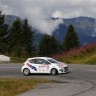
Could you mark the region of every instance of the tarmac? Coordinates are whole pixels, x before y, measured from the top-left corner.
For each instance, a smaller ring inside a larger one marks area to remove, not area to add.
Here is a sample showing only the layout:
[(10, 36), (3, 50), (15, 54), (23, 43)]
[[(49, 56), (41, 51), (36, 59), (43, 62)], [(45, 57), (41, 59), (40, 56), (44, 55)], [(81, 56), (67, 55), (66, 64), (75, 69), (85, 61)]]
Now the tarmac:
[[(80, 96), (78, 95), (82, 96), (86, 96), (82, 94), (84, 93), (93, 87), (93, 85), (89, 82), (88, 82), (81, 80), (69, 80), (67, 79), (65, 80), (54, 83), (44, 83), (37, 86), (35, 88), (28, 91), (24, 93), (17, 95), (18, 96)], [(85, 95), (88, 96), (88, 95), (89, 94)]]

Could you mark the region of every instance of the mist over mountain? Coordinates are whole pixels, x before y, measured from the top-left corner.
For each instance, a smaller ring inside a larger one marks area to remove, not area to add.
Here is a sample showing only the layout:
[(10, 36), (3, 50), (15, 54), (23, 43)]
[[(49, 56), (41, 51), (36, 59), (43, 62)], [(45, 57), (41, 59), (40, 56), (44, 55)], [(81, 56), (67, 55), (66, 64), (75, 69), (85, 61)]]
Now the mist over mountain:
[(54, 31), (53, 34), (58, 40), (62, 41), (64, 38), (65, 37), (68, 26), (71, 24), (73, 25), (76, 33), (77, 33), (79, 40), (81, 44), (82, 45), (87, 44), (92, 42), (96, 42), (96, 19), (95, 18), (85, 17), (77, 17), (75, 18), (63, 19), (63, 23), (59, 25), (59, 28)]
[[(81, 45), (84, 45), (92, 42), (96, 42), (96, 20), (95, 18), (85, 17), (78, 17), (74, 18), (65, 19), (61, 18), (51, 18), (51, 22), (55, 20), (55, 21), (59, 19), (62, 19), (63, 21), (63, 23), (59, 24), (59, 27), (55, 29), (55, 31), (51, 34), (54, 35), (55, 38), (61, 42), (63, 41), (67, 31), (68, 26), (71, 24), (74, 26), (75, 32), (77, 32), (78, 37)], [(11, 23), (18, 18), (19, 18), (18, 16), (8, 15), (6, 15), (5, 18), (5, 22), (9, 24), (13, 24)], [(36, 45), (42, 37), (42, 32), (40, 32), (36, 31), (35, 34), (35, 39)]]
[(15, 21), (13, 20), (20, 19), (20, 17), (13, 15), (5, 15), (5, 23), (9, 24), (10, 25)]

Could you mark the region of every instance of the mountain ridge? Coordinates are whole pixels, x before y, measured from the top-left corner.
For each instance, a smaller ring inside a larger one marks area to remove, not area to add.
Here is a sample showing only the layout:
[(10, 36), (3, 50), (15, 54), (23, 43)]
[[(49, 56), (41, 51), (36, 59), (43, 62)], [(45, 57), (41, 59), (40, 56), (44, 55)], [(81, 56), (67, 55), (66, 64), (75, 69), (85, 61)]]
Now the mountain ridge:
[[(61, 42), (63, 41), (67, 31), (68, 26), (71, 24), (74, 26), (75, 32), (77, 32), (78, 37), (81, 45), (84, 45), (92, 42), (96, 42), (96, 19), (91, 17), (87, 17), (79, 16), (81, 17), (67, 18), (68, 19), (60, 18), (53, 18), (52, 16), (51, 20), (55, 20), (62, 19), (63, 21), (63, 23), (59, 24), (59, 25), (58, 29), (55, 29), (52, 34), (55, 38)], [(18, 18), (20, 19), (20, 17), (12, 15), (6, 15), (5, 18), (5, 22), (9, 24), (13, 24), (11, 23)], [(36, 31), (35, 34), (35, 41), (37, 44), (42, 37), (42, 33)]]
[(5, 15), (5, 23), (9, 24), (10, 25), (15, 21), (13, 20), (20, 19), (20, 17), (19, 16), (11, 15)]
[(62, 34), (61, 35), (62, 40), (60, 41), (62, 41), (64, 37), (66, 34), (67, 29), (70, 24), (72, 24), (74, 26), (75, 32), (77, 32), (78, 37), (81, 44), (82, 45), (84, 45), (92, 42), (96, 42), (96, 19), (95, 18), (87, 17), (75, 17), (77, 18), (63, 19), (63, 23), (59, 25), (59, 29), (58, 29), (54, 31), (54, 35), (57, 36), (56, 33), (58, 34)]

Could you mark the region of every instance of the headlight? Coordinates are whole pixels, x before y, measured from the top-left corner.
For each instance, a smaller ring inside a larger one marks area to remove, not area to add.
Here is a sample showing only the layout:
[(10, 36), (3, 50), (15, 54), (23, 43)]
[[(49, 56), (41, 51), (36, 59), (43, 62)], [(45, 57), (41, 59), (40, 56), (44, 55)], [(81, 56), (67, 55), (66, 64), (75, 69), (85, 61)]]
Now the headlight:
[(66, 64), (64, 64), (64, 67), (68, 67), (68, 65)]

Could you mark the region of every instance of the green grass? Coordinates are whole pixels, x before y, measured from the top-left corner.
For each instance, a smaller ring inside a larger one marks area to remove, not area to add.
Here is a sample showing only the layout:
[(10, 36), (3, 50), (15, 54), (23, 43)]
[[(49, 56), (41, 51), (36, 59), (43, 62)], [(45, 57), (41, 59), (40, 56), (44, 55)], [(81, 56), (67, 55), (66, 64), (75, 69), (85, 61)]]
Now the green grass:
[[(82, 55), (82, 53), (78, 55), (73, 56), (75, 55), (71, 56), (65, 56), (61, 58), (56, 58), (57, 60), (62, 61), (66, 63), (73, 64), (96, 64), (96, 50), (93, 50), (95, 51), (84, 53)], [(24, 58), (12, 57), (11, 60), (12, 63), (22, 63), (26, 61), (27, 59), (28, 58)], [(53, 58), (54, 58), (54, 57), (53, 56)]]
[(11, 62), (18, 63), (22, 63), (26, 61), (27, 60), (27, 56), (26, 58), (20, 57), (22, 58), (18, 57), (11, 57)]
[[(96, 43), (90, 43), (92, 44), (88, 44), (77, 49), (78, 48), (72, 49), (69, 51), (67, 51), (61, 54), (54, 54), (52, 57), (60, 61), (64, 62), (68, 64), (68, 63), (71, 64), (69, 63), (74, 64), (96, 64)], [(24, 60), (25, 62), (27, 58), (24, 58), (20, 57), (22, 58), (12, 57), (11, 60), (11, 62), (20, 63), (24, 62)]]
[(71, 57), (69, 58), (68, 62), (74, 64), (94, 64), (95, 66), (96, 62), (96, 53), (89, 53), (91, 54), (87, 54), (83, 56), (73, 57), (75, 58)]
[(96, 65), (96, 43), (92, 43), (94, 44), (89, 44), (80, 48), (76, 49), (73, 49), (67, 52), (66, 53), (53, 55), (52, 57), (60, 61), (64, 62), (68, 64), (92, 64)]
[(10, 78), (2, 79), (4, 78), (0, 79), (0, 96), (16, 96), (16, 95), (24, 92), (33, 88), (37, 85), (41, 83), (46, 83), (51, 82), (51, 81), (39, 79), (25, 79), (27, 78), (23, 79), (25, 78), (21, 79), (17, 79), (13, 78), (9, 79)]
[(92, 64), (93, 65), (94, 64), (95, 66), (96, 62), (96, 52), (92, 53), (94, 52), (90, 53), (89, 53), (77, 56), (70, 56), (59, 59), (57, 59), (68, 64)]

